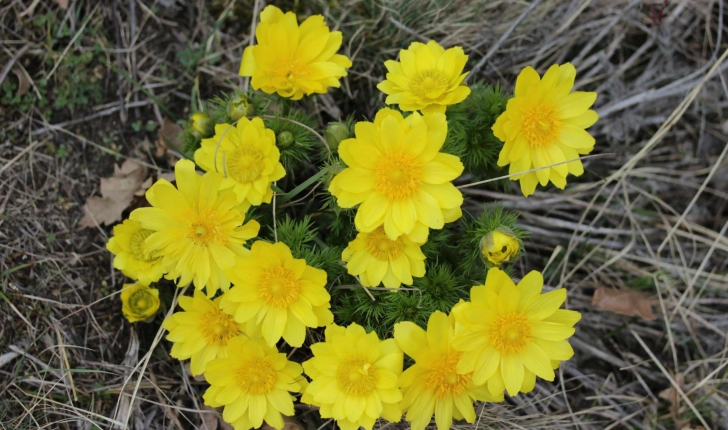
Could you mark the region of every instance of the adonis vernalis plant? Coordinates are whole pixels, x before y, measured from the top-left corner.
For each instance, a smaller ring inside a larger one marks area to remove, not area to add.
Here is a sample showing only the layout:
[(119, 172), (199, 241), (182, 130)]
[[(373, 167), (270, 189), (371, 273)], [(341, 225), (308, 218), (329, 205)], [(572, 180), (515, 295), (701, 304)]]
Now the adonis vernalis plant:
[(328, 190), (336, 197), (339, 207), (348, 208), (360, 204), (355, 217), (355, 226), (358, 231), (370, 233), (382, 225), (387, 236), (393, 240), (404, 234), (415, 242), (424, 243), (427, 239), (428, 229), (442, 229), (445, 223), (457, 220), (461, 215), (462, 193), (451, 183), (463, 172), (463, 166), (458, 157), (440, 152), (447, 133), (447, 122), (444, 114), (436, 113), (421, 115), (415, 112), (404, 118), (400, 112), (384, 107), (377, 113), (373, 122), (358, 122), (355, 127), (356, 137), (341, 142), (338, 152), (343, 162), (348, 166), (332, 180)]
[[(585, 173), (578, 155), (592, 152), (596, 140), (585, 131), (599, 119), (592, 109), (596, 93), (572, 92), (577, 70), (570, 64), (551, 66), (542, 77), (529, 66), (518, 75), (513, 97), (502, 90), (509, 85), (465, 84), (467, 55), (461, 47), (443, 48), (437, 41), (415, 42), (383, 65), (378, 87), (386, 96), (385, 103), (370, 122), (361, 111), (325, 124), (303, 97), (340, 87), (353, 63), (341, 53), (343, 33), (330, 30), (320, 14), (300, 21), (295, 14), (269, 5), (261, 12), (254, 43), (243, 51), (240, 75), (251, 78), (252, 91), (235, 90), (198, 106), (184, 127), (182, 153), (191, 158), (176, 162), (174, 184), (161, 178), (145, 192), (148, 205), (140, 204), (114, 231), (106, 246), (114, 256), (114, 267), (133, 280), (121, 290), (122, 313), (129, 322), (153, 322), (161, 309), (169, 315), (162, 321), (173, 358), (190, 361), (190, 374), (204, 376), (209, 385), (203, 396), (205, 405), (222, 408), (222, 418), (237, 430), (268, 426), (280, 430), (297, 411), (296, 401), (307, 405), (301, 420), (333, 419), (343, 430), (372, 429), (378, 420), (409, 422), (413, 430), (452, 428), (459, 419), (472, 424), (476, 418), (474, 402), (495, 402), (533, 390), (538, 378), (553, 382), (559, 364), (575, 354), (568, 340), (582, 315), (562, 307), (567, 298), (566, 288), (543, 292), (543, 276), (537, 270), (526, 274), (516, 285), (511, 279), (521, 268), (515, 264), (528, 244), (528, 231), (518, 225), (518, 215), (497, 204), (464, 208), (462, 187), (484, 186), (502, 177), (498, 167), (508, 166), (524, 197), (534, 193), (538, 184), (565, 188), (567, 176)], [(174, 290), (168, 279), (194, 290)]]
[(256, 37), (258, 44), (245, 49), (239, 72), (240, 76), (250, 76), (252, 88), (271, 94), (275, 92), (282, 97), (289, 97), (295, 100), (314, 93), (326, 93), (328, 87), (338, 88), (340, 84), (339, 79), (347, 75), (346, 71), (352, 64), (348, 57), (336, 53), (342, 44), (342, 34), (338, 31), (330, 32), (321, 15), (315, 15), (308, 18), (299, 26), (296, 15), (292, 12), (283, 13), (279, 8), (269, 5), (262, 11)]
[(272, 131), (266, 127), (260, 118), (241, 118), (236, 125), (222, 124), (216, 126), (214, 136), (201, 142), (201, 147), (195, 153), (195, 160), (205, 171), (224, 174), (219, 190), (231, 189), (236, 195), (241, 211), (245, 212), (251, 206), (258, 206), (264, 203), (270, 203), (273, 195), (271, 184), (285, 176), (285, 171), (280, 161), (280, 152), (276, 145), (276, 138)]
[(538, 183), (544, 186), (551, 182), (560, 189), (565, 188), (567, 175), (580, 176), (584, 172), (582, 162), (578, 160), (580, 154), (588, 154), (594, 149), (595, 139), (585, 131), (599, 119), (597, 113), (590, 109), (598, 94), (592, 92), (572, 92), (576, 73), (574, 66), (569, 63), (550, 67), (542, 79), (532, 67), (525, 68), (517, 78), (514, 97), (509, 101), (506, 111), (499, 117), (493, 127), (494, 135), (505, 143), (498, 160), (498, 166), (510, 165), (509, 173), (513, 174), (527, 171), (536, 168), (540, 170), (512, 177), (511, 180), (519, 180), (524, 197), (533, 194)]

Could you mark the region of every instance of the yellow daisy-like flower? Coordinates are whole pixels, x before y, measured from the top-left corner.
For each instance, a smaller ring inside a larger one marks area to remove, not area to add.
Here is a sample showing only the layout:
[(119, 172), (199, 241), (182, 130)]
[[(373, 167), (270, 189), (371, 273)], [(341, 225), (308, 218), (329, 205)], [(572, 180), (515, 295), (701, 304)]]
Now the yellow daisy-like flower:
[[(502, 167), (510, 164), (509, 173), (514, 174), (578, 158), (580, 154), (587, 154), (593, 150), (596, 141), (586, 130), (598, 120), (598, 114), (590, 108), (596, 100), (597, 94), (593, 92), (572, 92), (576, 71), (572, 63), (551, 66), (542, 79), (532, 67), (525, 68), (517, 78), (514, 97), (508, 101), (506, 111), (499, 116), (492, 128), (494, 135), (505, 144), (499, 155), (498, 165)], [(581, 160), (567, 163), (512, 177), (511, 180), (519, 180), (524, 197), (533, 194), (538, 182), (544, 187), (550, 181), (561, 190), (565, 187), (567, 174), (579, 176), (584, 172)]]
[(159, 294), (158, 290), (139, 283), (134, 284), (124, 284), (121, 292), (122, 310), (123, 315), (132, 323), (140, 321), (147, 321), (151, 320), (159, 309), (160, 303), (158, 296)]
[(370, 233), (382, 225), (387, 236), (394, 241), (404, 233), (417, 243), (424, 243), (427, 239), (427, 228), (441, 229), (445, 222), (452, 222), (461, 216), (462, 195), (451, 182), (461, 174), (464, 167), (457, 156), (439, 152), (447, 136), (447, 122), (444, 114), (440, 113), (421, 115), (415, 111), (405, 119), (400, 112), (385, 108), (377, 113), (373, 122), (358, 122), (355, 127), (355, 138), (342, 141), (337, 151), (347, 167), (332, 180), (328, 190), (337, 198), (338, 205), (343, 208), (350, 208), (361, 203), (356, 214), (355, 225), (358, 231)]
[(154, 232), (143, 228), (139, 222), (132, 220), (127, 220), (113, 227), (114, 235), (107, 243), (106, 248), (115, 255), (113, 262), (115, 268), (121, 270), (124, 275), (145, 285), (158, 281), (164, 273), (163, 261), (158, 252), (147, 250), (145, 239)]
[(455, 368), (463, 353), (452, 348), (452, 341), (455, 335), (455, 319), (453, 315), (449, 317), (440, 311), (435, 311), (429, 318), (427, 332), (412, 322), (401, 322), (394, 325), (394, 338), (405, 353), (415, 360), (415, 364), (407, 369), (400, 377), (399, 383), (403, 390), (402, 410), (407, 412), (406, 419), (412, 422), (412, 430), (424, 430), (429, 423), (434, 412), (437, 428), (443, 430), (451, 428), (453, 418), (463, 419), (472, 424), (476, 418), (472, 400), (485, 401), (503, 401), (503, 395), (493, 396), (488, 392), (487, 387), (473, 384), (472, 373), (458, 374)]
[(429, 41), (426, 45), (419, 42), (414, 42), (405, 50), (400, 50), (399, 56), (400, 61), (387, 60), (384, 64), (388, 71), (385, 80), (376, 87), (388, 95), (385, 104), (398, 104), (403, 111), (412, 111), (419, 110), (424, 113), (437, 112), (444, 113), (447, 106), (462, 102), (471, 92), (463, 81), (468, 74), (462, 72), (468, 58), (461, 47), (454, 47), (446, 50), (435, 41)]
[(195, 291), (193, 297), (183, 296), (179, 297), (179, 304), (183, 311), (177, 312), (165, 319), (162, 327), (169, 331), (166, 339), (174, 343), (170, 355), (180, 360), (191, 359), (190, 366), (192, 375), (198, 375), (204, 373), (206, 364), (216, 358), (227, 357), (228, 345), (231, 339), (244, 333), (245, 326), (235, 322), (234, 318), (222, 311), (219, 307), (222, 296), (212, 301), (199, 291)]
[(326, 93), (328, 87), (339, 88), (339, 78), (347, 76), (346, 70), (353, 64), (345, 55), (336, 54), (342, 44), (342, 34), (338, 31), (330, 31), (321, 14), (308, 17), (299, 27), (296, 16), (293, 12), (284, 13), (277, 7), (269, 5), (260, 13), (260, 22), (256, 30), (256, 39), (258, 44), (245, 48), (239, 73), (242, 76), (252, 76), (251, 84), (254, 89), (270, 94), (277, 92), (280, 96), (298, 100), (313, 93)]
[(267, 129), (260, 118), (249, 119), (242, 117), (235, 126), (227, 124), (219, 124), (215, 126), (215, 135), (211, 138), (202, 140), (201, 146), (195, 153), (194, 157), (197, 164), (208, 172), (217, 172), (225, 176), (220, 185), (221, 190), (233, 189), (242, 210), (265, 203), (270, 203), (273, 195), (271, 183), (284, 177), (286, 173), (280, 161), (280, 152), (276, 145), (275, 135), (272, 130)]
[(206, 405), (213, 407), (224, 407), (222, 416), (225, 421), (233, 425), (236, 430), (244, 430), (261, 427), (263, 421), (275, 429), (282, 429), (284, 425), (283, 415), (294, 416), (293, 399), (290, 392), (298, 393), (303, 392), (308, 382), (303, 378), (301, 365), (287, 360), (286, 355), (267, 345), (262, 339), (253, 340), (240, 336), (231, 339), (228, 345), (228, 357), (213, 359), (207, 366), (204, 375), (210, 385), (203, 397)]
[(248, 251), (242, 246), (247, 240), (256, 236), (260, 226), (255, 220), (244, 224), (244, 213), (239, 211), (235, 194), (230, 191), (218, 192), (223, 177), (212, 172), (201, 176), (196, 173), (194, 163), (188, 160), (180, 160), (175, 166), (176, 188), (162, 178), (147, 191), (146, 196), (152, 207), (135, 209), (130, 215), (130, 219), (138, 221), (144, 229), (155, 231), (144, 240), (148, 252), (158, 251), (164, 258), (163, 263), (169, 270), (168, 279), (179, 279), (177, 284), (184, 285), (193, 281), (197, 290), (206, 288), (208, 297), (212, 297), (220, 289), (227, 291), (231, 283), (224, 272), (235, 264), (235, 256), (243, 255)]
[(519, 392), (532, 391), (537, 376), (550, 381), (554, 380), (554, 364), (573, 357), (573, 350), (567, 339), (574, 334), (574, 325), (582, 316), (576, 311), (559, 309), (566, 299), (566, 292), (563, 288), (542, 294), (543, 280), (541, 273), (533, 271), (526, 275), (517, 285), (501, 269), (493, 268), (488, 271), (485, 285), (473, 287), (470, 294), (471, 302), (462, 304), (455, 314), (457, 323), (464, 326), (453, 341), (454, 349), (464, 352), (457, 368), (459, 374), (473, 373), (473, 382), (478, 385), (486, 383), (489, 391), (494, 396), (502, 395), (504, 388), (512, 397)]
[(402, 284), (409, 285), (413, 284), (413, 277), (421, 277), (425, 275), (425, 256), (421, 250), (421, 246), (411, 240), (405, 235), (400, 236), (395, 240), (390, 239), (385, 233), (382, 226), (369, 233), (358, 233), (357, 237), (342, 251), (342, 260), (347, 263), (348, 274), (358, 276), (363, 286), (370, 287), (376, 287), (383, 282), (386, 288), (398, 288)]
[(510, 229), (504, 226), (500, 226), (487, 234), (481, 239), (480, 244), (481, 257), (488, 267), (497, 267), (504, 263), (510, 262), (518, 258), (520, 252), (521, 244)]
[(321, 327), (333, 322), (333, 315), (330, 310), (330, 296), (326, 289), (327, 275), (325, 271), (308, 266), (304, 259), (294, 259), (288, 246), (281, 242), (274, 244), (257, 241), (252, 246), (249, 254), (239, 259), (230, 276), (235, 286), (225, 295), (221, 304), (222, 309), (235, 317), (238, 322), (254, 321), (255, 325), (262, 325), (261, 330), (262, 336), (270, 346), (274, 346), (282, 337), (289, 345), (296, 347), (302, 346), (306, 333), (306, 327)]
[(399, 403), (402, 398), (397, 382), (403, 367), (403, 354), (394, 339), (380, 340), (375, 332), (367, 333), (360, 325), (352, 324), (346, 328), (332, 324), (325, 329), (325, 342), (316, 343), (310, 347), (315, 357), (303, 363), (304, 371), (312, 380), (302, 397), (301, 402), (320, 407), (321, 418), (334, 418), (342, 430), (356, 430), (360, 427), (371, 430), (376, 420), (381, 417), (393, 422), (398, 422), (402, 416)]

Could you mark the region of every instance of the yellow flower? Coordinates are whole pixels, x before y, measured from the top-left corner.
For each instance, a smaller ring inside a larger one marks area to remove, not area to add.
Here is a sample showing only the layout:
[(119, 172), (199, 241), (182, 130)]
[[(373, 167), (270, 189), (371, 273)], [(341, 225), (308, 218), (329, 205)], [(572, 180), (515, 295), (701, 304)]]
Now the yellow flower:
[(227, 291), (231, 283), (224, 272), (235, 264), (235, 255), (243, 255), (248, 251), (242, 246), (246, 240), (256, 237), (260, 226), (255, 220), (244, 224), (244, 214), (238, 210), (235, 195), (231, 191), (218, 192), (222, 176), (210, 172), (202, 176), (196, 174), (194, 163), (188, 160), (180, 160), (175, 166), (176, 188), (161, 178), (147, 191), (146, 196), (152, 207), (135, 209), (130, 215), (130, 219), (140, 222), (143, 228), (155, 231), (144, 241), (149, 252), (157, 251), (163, 256), (165, 267), (169, 267), (168, 279), (179, 279), (177, 284), (184, 285), (194, 281), (195, 288), (200, 290), (206, 287), (208, 297), (212, 297), (220, 289)]
[(337, 198), (339, 207), (350, 208), (361, 203), (355, 218), (355, 225), (358, 231), (368, 233), (383, 225), (387, 235), (392, 241), (405, 233), (416, 243), (424, 243), (427, 239), (428, 228), (441, 229), (445, 222), (452, 222), (461, 216), (462, 195), (451, 182), (463, 172), (463, 165), (458, 157), (440, 152), (447, 133), (447, 122), (444, 114), (440, 113), (421, 115), (415, 112), (404, 119), (400, 112), (385, 108), (376, 113), (374, 122), (358, 122), (355, 127), (355, 138), (342, 141), (337, 152), (347, 167), (332, 180), (328, 190)]
[(473, 382), (479, 385), (487, 382), (488, 391), (494, 396), (500, 396), (505, 388), (511, 397), (520, 392), (529, 392), (534, 388), (536, 376), (550, 381), (554, 380), (554, 365), (573, 356), (573, 350), (566, 339), (574, 334), (574, 325), (581, 317), (577, 311), (559, 309), (566, 299), (566, 290), (560, 289), (542, 294), (543, 278), (539, 272), (533, 271), (526, 275), (516, 286), (506, 273), (494, 267), (488, 271), (485, 285), (473, 287), (470, 294), (471, 302), (462, 304), (455, 314), (457, 322), (463, 326), (453, 342), (454, 349), (464, 352), (457, 368), (459, 374), (473, 373)]
[(282, 429), (284, 425), (283, 415), (294, 416), (293, 398), (289, 392), (301, 393), (307, 385), (307, 381), (303, 378), (301, 365), (287, 360), (286, 355), (267, 345), (262, 339), (254, 340), (239, 336), (231, 339), (228, 345), (228, 357), (213, 359), (207, 366), (204, 376), (210, 385), (203, 397), (206, 405), (213, 407), (224, 407), (223, 418), (226, 422), (231, 423), (236, 430), (244, 430), (261, 427), (263, 421), (275, 429)]
[(483, 237), (480, 242), (481, 257), (488, 267), (496, 267), (505, 262), (509, 262), (515, 260), (518, 256), (520, 252), (520, 243), (511, 230), (504, 226), (501, 226), (490, 232)]
[(377, 419), (381, 417), (393, 422), (399, 422), (401, 415), (399, 403), (402, 398), (397, 382), (403, 368), (403, 354), (394, 339), (380, 340), (375, 332), (367, 333), (360, 325), (352, 324), (346, 328), (332, 324), (325, 329), (325, 342), (320, 342), (311, 346), (314, 357), (303, 363), (304, 371), (312, 380), (301, 399), (303, 403), (319, 406), (321, 418), (334, 418), (342, 430), (357, 430), (360, 426), (370, 430)]
[(386, 236), (383, 227), (379, 227), (370, 233), (359, 233), (354, 241), (350, 242), (348, 246), (342, 253), (342, 260), (347, 263), (348, 274), (359, 276), (363, 286), (370, 287), (377, 287), (382, 281), (387, 288), (398, 288), (402, 284), (409, 285), (413, 283), (413, 277), (421, 277), (425, 275), (425, 256), (422, 252), (419, 244), (415, 243), (405, 235), (393, 240)]
[[(513, 174), (579, 158), (579, 154), (587, 154), (593, 150), (595, 139), (585, 131), (599, 119), (597, 113), (590, 109), (597, 97), (595, 92), (572, 92), (576, 71), (573, 65), (567, 63), (561, 66), (552, 65), (542, 79), (532, 67), (525, 68), (517, 78), (514, 97), (508, 101), (506, 111), (499, 116), (492, 128), (495, 136), (505, 143), (497, 161), (500, 167), (510, 164), (509, 173)], [(568, 173), (579, 177), (584, 172), (581, 160), (567, 163), (512, 177), (511, 180), (519, 180), (524, 197), (533, 194), (538, 182), (544, 187), (550, 181), (559, 188), (564, 189)]]
[(124, 284), (121, 292), (122, 310), (123, 315), (132, 323), (140, 321), (147, 321), (151, 320), (159, 309), (160, 303), (158, 296), (158, 290), (139, 283), (134, 284)]
[(415, 360), (415, 364), (407, 369), (400, 377), (399, 383), (403, 390), (402, 410), (407, 412), (406, 419), (412, 422), (411, 430), (424, 430), (429, 423), (434, 412), (437, 428), (443, 430), (451, 428), (453, 418), (463, 419), (472, 424), (476, 418), (472, 400), (485, 401), (503, 401), (503, 395), (491, 396), (485, 386), (476, 386), (472, 380), (472, 373), (458, 374), (455, 368), (463, 353), (453, 349), (452, 342), (455, 335), (455, 319), (453, 315), (449, 317), (440, 311), (436, 311), (430, 316), (426, 332), (412, 322), (401, 322), (394, 325), (394, 338), (405, 353)]
[(242, 117), (235, 127), (228, 124), (219, 124), (215, 126), (215, 135), (211, 138), (202, 140), (201, 146), (195, 153), (195, 162), (207, 172), (217, 172), (225, 177), (220, 184), (220, 190), (232, 189), (237, 197), (237, 201), (242, 204), (241, 210), (271, 202), (273, 194), (271, 183), (284, 177), (286, 172), (279, 161), (280, 154), (273, 131), (266, 128), (261, 118), (250, 119)]
[(399, 50), (400, 61), (387, 60), (384, 64), (388, 71), (386, 79), (376, 87), (388, 95), (385, 104), (398, 104), (401, 110), (406, 111), (420, 110), (424, 113), (437, 112), (444, 113), (447, 106), (456, 104), (461, 102), (470, 94), (470, 90), (463, 81), (469, 73), (462, 73), (468, 58), (461, 47), (454, 47), (446, 50), (435, 41), (429, 41), (426, 45), (419, 42), (413, 42), (407, 50)]
[(255, 321), (256, 326), (262, 324), (261, 332), (268, 345), (273, 346), (282, 338), (290, 345), (296, 347), (302, 346), (306, 333), (306, 327), (321, 327), (333, 322), (333, 315), (330, 310), (330, 296), (326, 289), (327, 276), (325, 271), (308, 266), (304, 259), (294, 259), (288, 246), (281, 242), (274, 244), (258, 241), (252, 245), (249, 255), (239, 259), (230, 276), (235, 286), (225, 295), (220, 307), (234, 317), (237, 322)]
[(127, 220), (113, 227), (114, 235), (107, 243), (106, 248), (115, 255), (113, 262), (115, 268), (121, 270), (124, 275), (145, 285), (158, 281), (164, 273), (164, 268), (161, 256), (155, 251), (149, 251), (144, 240), (154, 232), (143, 228), (139, 222), (132, 220)]
[(169, 331), (166, 339), (174, 343), (170, 355), (180, 360), (191, 359), (190, 366), (193, 375), (198, 375), (204, 373), (206, 364), (215, 358), (228, 357), (228, 344), (231, 339), (244, 333), (244, 326), (235, 322), (233, 317), (223, 312), (219, 307), (222, 296), (213, 301), (207, 298), (200, 291), (195, 291), (193, 297), (183, 296), (179, 297), (179, 304), (183, 311), (177, 312), (164, 320), (162, 327)]
[(252, 76), (251, 84), (254, 89), (263, 91), (268, 94), (276, 92), (283, 97), (289, 97), (296, 100), (313, 93), (326, 93), (328, 87), (340, 87), (339, 78), (347, 76), (346, 69), (353, 65), (346, 56), (337, 54), (342, 42), (342, 34), (338, 31), (331, 32), (325, 23), (322, 15), (309, 16), (299, 27), (296, 16), (293, 12), (284, 13), (277, 7), (269, 5), (260, 13), (260, 22), (256, 30), (257, 45), (245, 48), (239, 73), (242, 76)]

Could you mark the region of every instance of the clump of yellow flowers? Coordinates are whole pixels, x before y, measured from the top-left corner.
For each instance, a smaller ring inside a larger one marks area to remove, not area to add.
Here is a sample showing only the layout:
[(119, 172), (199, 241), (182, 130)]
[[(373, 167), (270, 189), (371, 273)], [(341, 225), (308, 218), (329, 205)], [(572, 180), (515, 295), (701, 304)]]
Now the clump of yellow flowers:
[[(385, 63), (386, 78), (377, 86), (399, 110), (382, 106), (370, 121), (334, 123), (341, 138), (321, 142), (325, 165), (315, 177), (291, 184), (300, 173), (287, 167), (284, 152), (301, 145), (289, 128), (279, 133), (262, 112), (224, 115), (192, 114), (188, 128), (199, 142), (193, 160), (179, 160), (174, 167), (174, 184), (161, 178), (146, 191), (147, 206), (135, 209), (115, 230), (106, 247), (115, 255), (113, 265), (134, 281), (121, 290), (122, 314), (131, 322), (152, 321), (160, 308), (169, 310), (162, 324), (172, 345), (169, 354), (179, 360), (190, 360), (191, 375), (203, 375), (209, 385), (203, 396), (205, 405), (222, 408), (222, 418), (238, 430), (269, 426), (279, 430), (295, 412), (295, 401), (316, 407), (321, 418), (332, 419), (344, 430), (371, 429), (378, 420), (407, 421), (413, 430), (422, 430), (434, 423), (439, 430), (450, 428), (456, 420), (475, 422), (474, 402), (496, 402), (534, 389), (537, 378), (553, 382), (558, 365), (575, 354), (568, 341), (581, 315), (561, 308), (567, 299), (566, 289), (545, 290), (542, 274), (533, 270), (515, 283), (507, 273), (523, 251), (524, 233), (514, 226), (515, 217), (496, 217), (484, 224), (462, 223), (464, 198), (456, 183), (466, 170), (462, 159), (448, 151), (450, 113), (474, 91), (465, 83), (467, 56), (460, 46), (445, 48), (431, 41), (415, 42)], [(578, 155), (590, 152), (596, 141), (584, 130), (596, 122), (595, 93), (572, 92), (576, 71), (570, 63), (552, 66), (542, 77), (529, 66), (517, 78), (514, 95), (492, 125), (492, 134), (503, 142), (497, 164), (507, 166), (525, 196), (535, 193), (537, 183), (565, 188), (567, 174), (578, 176), (585, 172)], [(293, 100), (339, 88), (353, 62), (339, 52), (343, 37), (340, 31), (331, 31), (320, 14), (299, 21), (295, 14), (268, 5), (261, 13), (254, 44), (244, 50), (239, 74), (251, 78), (251, 88)], [(397, 297), (412, 289), (440, 301), (443, 272), (431, 269), (439, 264), (441, 246), (465, 248), (486, 274), (484, 283), (446, 304), (415, 321), (392, 317), (386, 330), (375, 330), (333, 305), (351, 299), (357, 290)], [(332, 224), (313, 227), (317, 215), (314, 191), (292, 202), (294, 196), (318, 180), (331, 196), (327, 210), (342, 217)], [(179, 287), (193, 286), (193, 294), (162, 300), (154, 282), (166, 288), (173, 279)], [(295, 206), (310, 210), (303, 225), (286, 223)], [(454, 228), (473, 233), (465, 242), (445, 244)]]

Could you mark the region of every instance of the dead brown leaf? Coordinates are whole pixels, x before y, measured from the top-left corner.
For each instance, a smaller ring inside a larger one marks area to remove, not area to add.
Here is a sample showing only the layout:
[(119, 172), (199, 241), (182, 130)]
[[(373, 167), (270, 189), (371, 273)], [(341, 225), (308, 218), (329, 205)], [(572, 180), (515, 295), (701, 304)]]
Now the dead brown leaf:
[[(690, 421), (680, 417), (680, 406), (681, 398), (675, 387), (672, 385), (666, 389), (659, 392), (658, 396), (663, 399), (667, 400), (670, 404), (670, 412), (672, 417), (676, 424), (676, 428), (680, 428), (682, 430), (693, 430), (690, 426)], [(684, 378), (684, 373), (678, 373), (675, 378), (677, 384), (683, 392), (685, 391)], [(699, 430), (700, 429), (705, 430), (702, 426), (698, 426), (695, 430)]]
[(594, 293), (591, 304), (600, 310), (613, 312), (619, 314), (629, 316), (639, 316), (649, 321), (656, 320), (652, 310), (652, 300), (650, 296), (643, 292), (629, 289), (615, 289), (599, 286)]
[(17, 96), (20, 97), (27, 93), (31, 87), (31, 83), (23, 69), (16, 65), (12, 70), (12, 71), (18, 79), (19, 83), (17, 92)]
[[(281, 430), (305, 430), (303, 426), (296, 420), (292, 417), (284, 416), (284, 425)], [(260, 430), (276, 430), (267, 424), (265, 424)]]
[(100, 190), (102, 197), (90, 196), (84, 206), (84, 215), (79, 224), (84, 228), (95, 227), (101, 224), (110, 225), (121, 220), (122, 213), (132, 202), (136, 193), (144, 182), (147, 170), (145, 166), (128, 158), (120, 167), (115, 164), (115, 171), (112, 177), (101, 179)]
[(182, 147), (183, 128), (179, 125), (166, 117), (164, 117), (163, 121), (158, 131), (158, 139), (155, 143), (155, 156), (160, 157), (164, 156), (170, 147)]
[(69, 0), (54, 0), (54, 2), (58, 5), (61, 10), (68, 10)]

